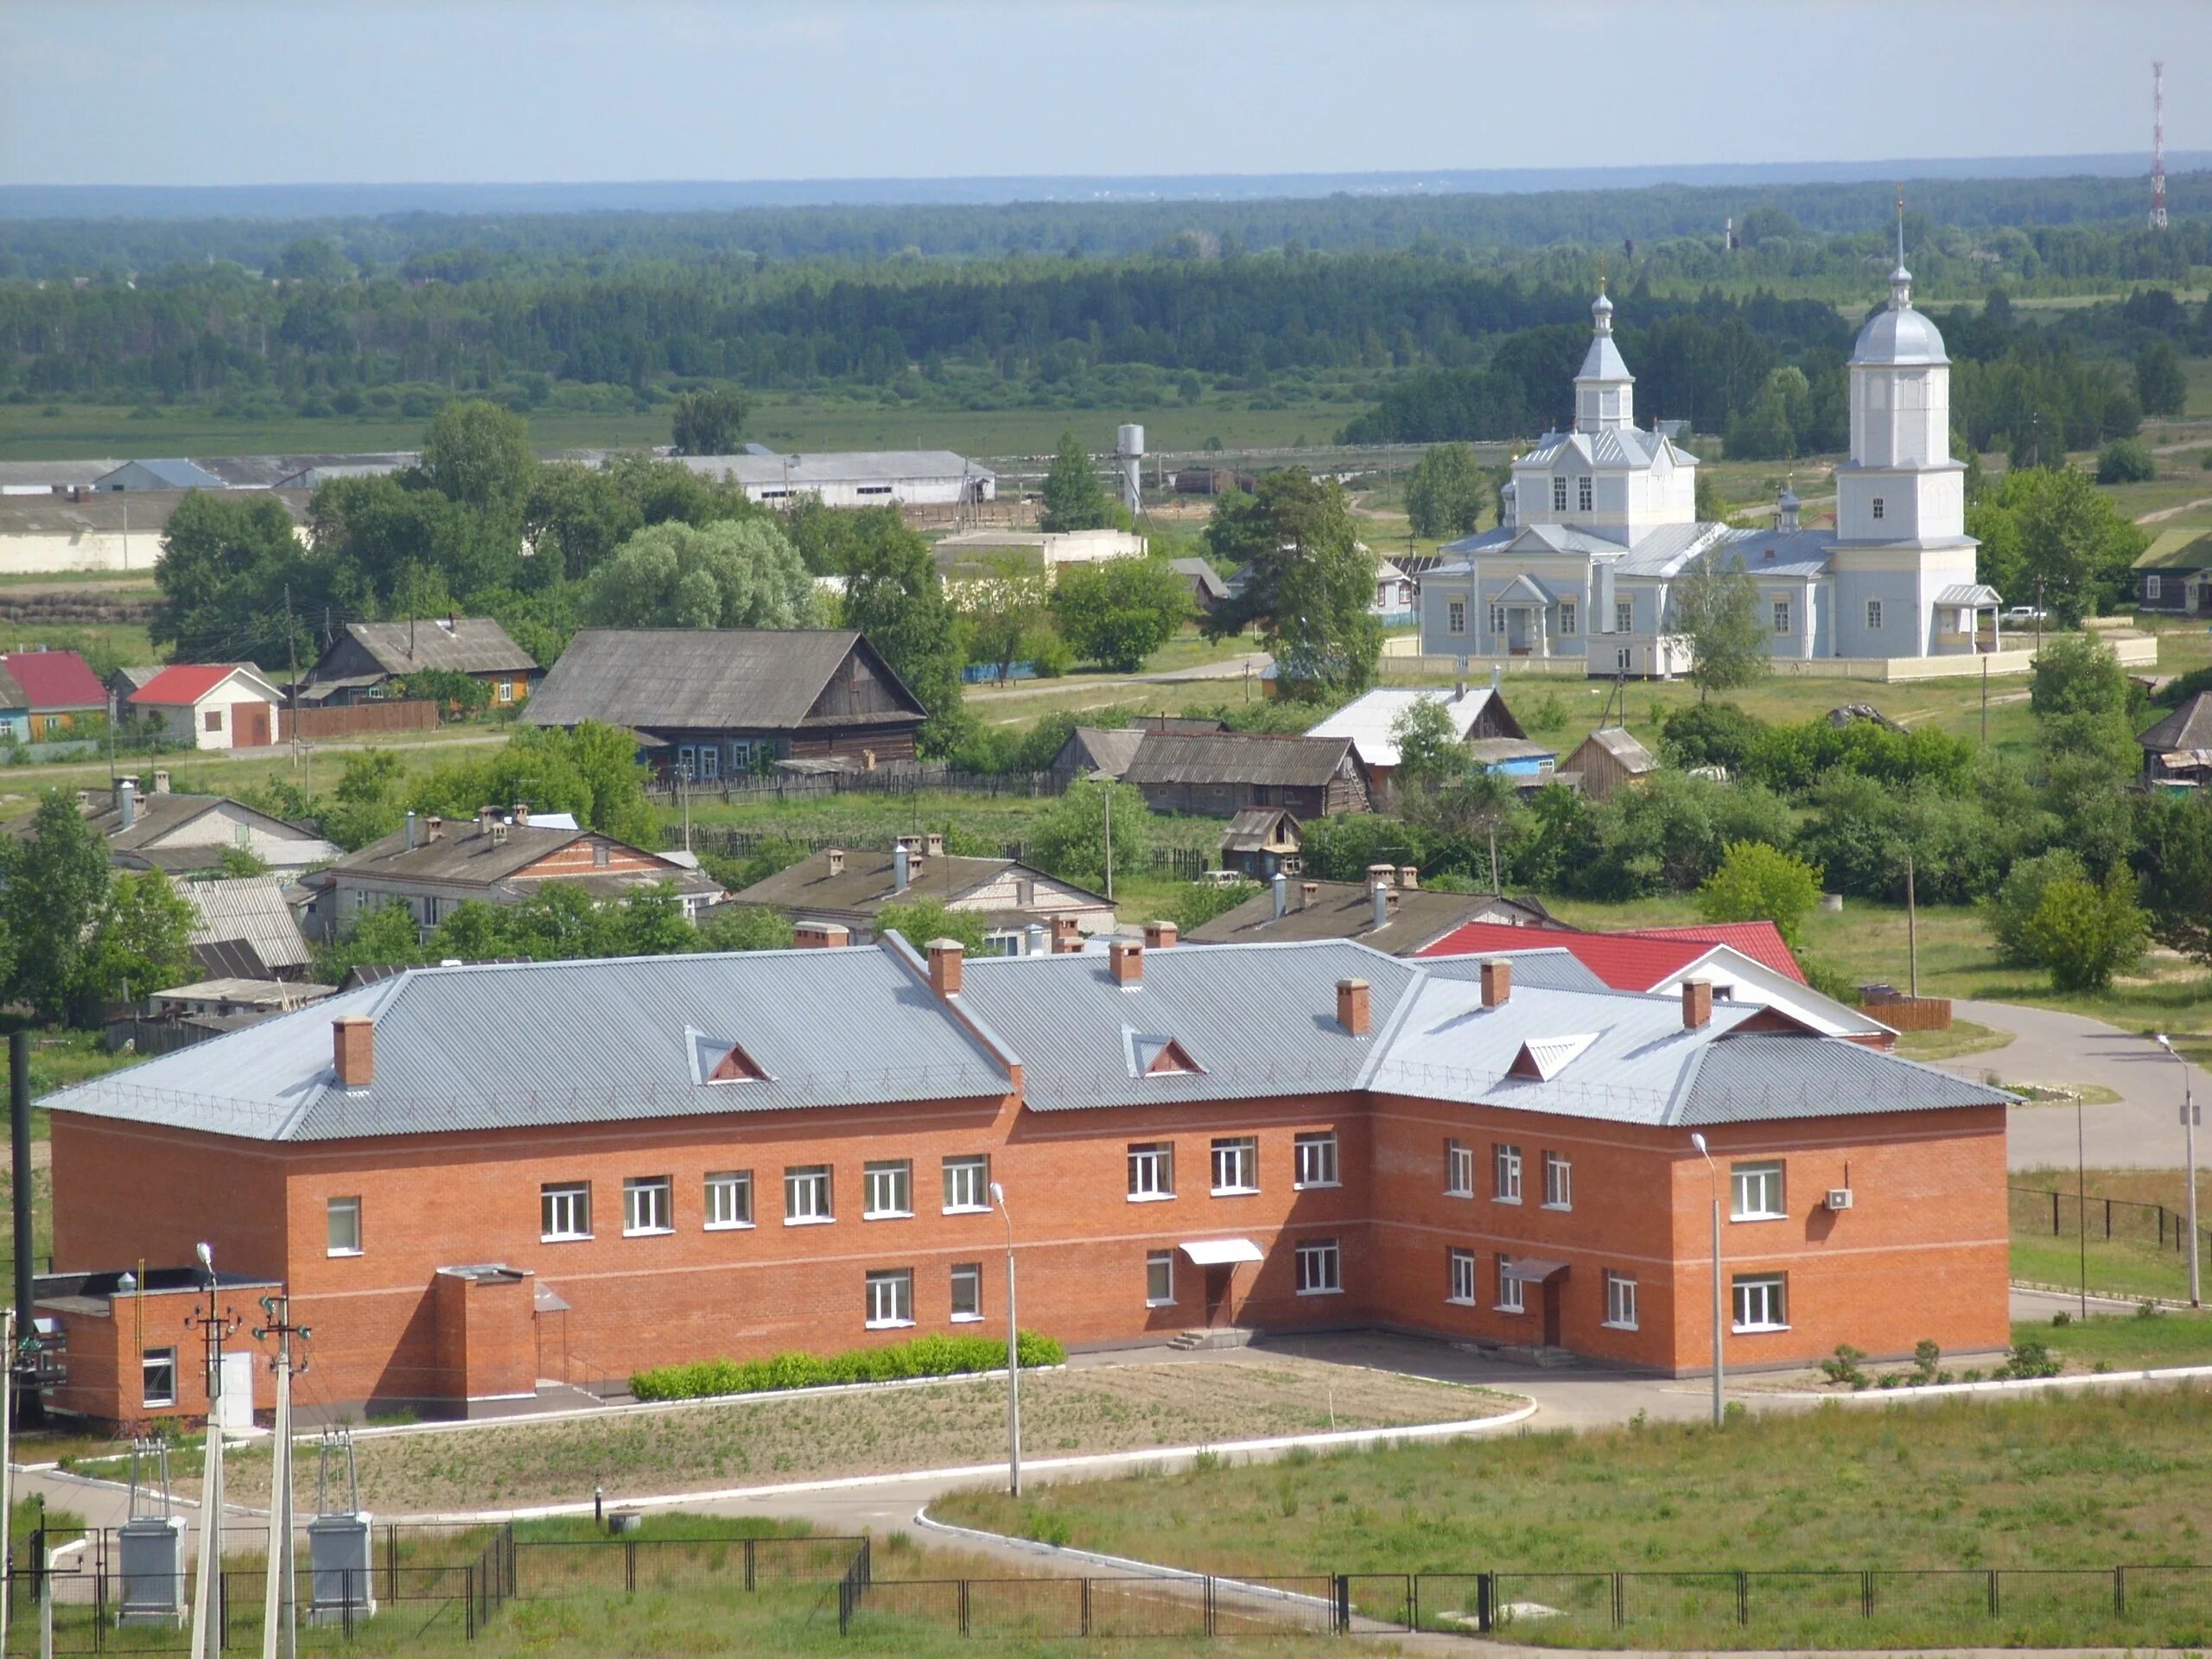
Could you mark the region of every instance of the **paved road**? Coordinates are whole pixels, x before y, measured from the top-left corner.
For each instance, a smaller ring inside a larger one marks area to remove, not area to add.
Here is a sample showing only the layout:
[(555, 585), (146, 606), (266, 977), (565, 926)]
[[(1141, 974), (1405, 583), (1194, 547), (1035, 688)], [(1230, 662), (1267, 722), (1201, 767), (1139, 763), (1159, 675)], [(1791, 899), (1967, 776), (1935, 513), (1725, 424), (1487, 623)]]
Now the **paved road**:
[[(2017, 1005), (1967, 1000), (1953, 1004), (1956, 1017), (2013, 1033), (2013, 1041), (2003, 1048), (1939, 1063), (1943, 1069), (1979, 1081), (1993, 1074), (2005, 1080), (2054, 1086), (2088, 1084), (2112, 1090), (2120, 1101), (2082, 1109), (2087, 1162), (2102, 1167), (2180, 1167), (2184, 1153), (2179, 1116), (2184, 1067), (2142, 1036), (2084, 1016)], [(2071, 1166), (2076, 1158), (2075, 1112), (2068, 1103), (2017, 1107), (2012, 1116), (2009, 1162), (2014, 1169)], [(2212, 1101), (2212, 1074), (2188, 1065), (2199, 1105)], [(2200, 1161), (2212, 1161), (2212, 1141), (2200, 1144)]]
[(1014, 698), (1090, 690), (1108, 690), (1150, 684), (1244, 679), (1248, 674), (1255, 678), (1273, 663), (1269, 652), (1253, 652), (1213, 662), (1173, 670), (1103, 678), (1045, 679), (1013, 682), (1002, 688), (990, 682), (968, 688), (977, 699), (976, 711), (987, 711), (991, 702)]

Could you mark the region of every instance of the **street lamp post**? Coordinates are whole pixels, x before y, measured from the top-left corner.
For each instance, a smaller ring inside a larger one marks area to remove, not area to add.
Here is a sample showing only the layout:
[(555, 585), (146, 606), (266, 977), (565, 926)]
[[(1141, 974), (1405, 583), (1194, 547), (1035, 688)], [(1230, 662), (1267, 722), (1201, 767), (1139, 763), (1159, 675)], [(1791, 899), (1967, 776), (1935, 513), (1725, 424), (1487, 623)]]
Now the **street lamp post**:
[(994, 1180), (989, 1186), (990, 1197), (1004, 1218), (1007, 1236), (1006, 1258), (1007, 1277), (1007, 1344), (1008, 1381), (1008, 1462), (1010, 1494), (1018, 1497), (1021, 1491), (1018, 1326), (1013, 1225), (1003, 1185)]
[(2182, 1122), (2184, 1131), (2185, 1183), (2189, 1299), (2191, 1307), (2202, 1307), (2201, 1263), (2202, 1242), (2198, 1223), (2195, 1135), (2197, 1110), (2193, 1103), (2193, 1080), (2188, 1063), (2176, 1050), (2166, 1033), (2154, 1033), (2156, 1043), (2182, 1066), (2183, 1083)]
[(1711, 1410), (1713, 1427), (1719, 1427), (1724, 1423), (1724, 1325), (1725, 1295), (1722, 1276), (1721, 1232), (1721, 1205), (1717, 1166), (1710, 1154), (1705, 1137), (1700, 1133), (1692, 1133), (1691, 1143), (1707, 1164), (1711, 1192), (1712, 1351), (1712, 1380)]

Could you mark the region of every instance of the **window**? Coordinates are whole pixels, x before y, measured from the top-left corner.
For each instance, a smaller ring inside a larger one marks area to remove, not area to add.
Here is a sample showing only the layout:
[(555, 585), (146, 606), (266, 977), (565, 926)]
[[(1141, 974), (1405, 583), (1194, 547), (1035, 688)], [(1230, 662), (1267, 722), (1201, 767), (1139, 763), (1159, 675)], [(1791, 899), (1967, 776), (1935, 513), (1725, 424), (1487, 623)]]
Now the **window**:
[(590, 1238), (590, 1190), (588, 1183), (544, 1185), (541, 1190), (542, 1237), (546, 1242)]
[(2144, 582), (2144, 596), (2146, 601), (2156, 601), (2162, 600), (2162, 577), (2158, 574), (2146, 574)]
[(1294, 1140), (1294, 1187), (1332, 1187), (1339, 1185), (1337, 1137), (1334, 1131), (1298, 1135)]
[(698, 753), (698, 778), (702, 781), (714, 781), (718, 779), (721, 761), (721, 751), (714, 746), (702, 746)]
[(1132, 1201), (1147, 1201), (1173, 1198), (1173, 1150), (1171, 1143), (1135, 1143), (1128, 1148), (1128, 1198)]
[(503, 680), (498, 683), (498, 701), (502, 703), (512, 703), (515, 689), (512, 681)]
[(1502, 1255), (1497, 1258), (1497, 1309), (1501, 1312), (1521, 1314), (1524, 1310), (1522, 1281), (1511, 1274), (1511, 1257)]
[(173, 1407), (176, 1402), (177, 1362), (175, 1347), (166, 1347), (142, 1351), (142, 1404), (148, 1408)]
[(1447, 1249), (1447, 1302), (1471, 1306), (1477, 1305), (1476, 1285), (1476, 1256), (1472, 1250), (1457, 1248)]
[(1565, 476), (1558, 476), (1552, 479), (1552, 505), (1554, 511), (1566, 512), (1567, 502), (1567, 484)]
[(1147, 1306), (1170, 1306), (1175, 1301), (1174, 1281), (1174, 1252), (1163, 1250), (1149, 1252), (1147, 1257)]
[(1297, 1293), (1301, 1295), (1335, 1294), (1341, 1291), (1340, 1256), (1338, 1241), (1332, 1239), (1302, 1243), (1296, 1247), (1295, 1258)]
[(629, 1178), (624, 1183), (625, 1235), (669, 1233), (671, 1230), (671, 1184), (669, 1177)]
[(330, 1198), (327, 1204), (327, 1255), (333, 1256), (361, 1255), (361, 1199), (358, 1197)]
[[(1447, 603), (1447, 632), (1456, 636), (1465, 634), (1466, 630), (1466, 603), (1464, 600), (1453, 599)], [(2154, 599), (2157, 595), (2154, 590), (2150, 596)]]
[(1471, 1147), (1456, 1140), (1446, 1140), (1446, 1192), (1447, 1196), (1472, 1198), (1474, 1190), (1473, 1177), (1474, 1158)]
[(980, 1321), (982, 1318), (981, 1294), (982, 1268), (979, 1263), (954, 1264), (950, 1270), (950, 1319), (956, 1323)]
[(750, 1171), (709, 1173), (705, 1179), (705, 1227), (709, 1230), (751, 1228), (753, 1224), (752, 1175)]
[(1583, 512), (1592, 512), (1593, 505), (1593, 493), (1592, 479), (1589, 476), (1579, 476), (1577, 481), (1577, 509)]
[(1630, 632), (1633, 631), (1633, 601), (1616, 601), (1614, 628), (1615, 632)]
[(1618, 669), (1624, 672), (1632, 670), (1632, 650), (1628, 647), (1619, 647), (1616, 652), (1616, 664)]
[(944, 1211), (948, 1213), (988, 1211), (990, 1207), (989, 1187), (989, 1163), (987, 1155), (966, 1155), (944, 1159), (943, 1167)]
[(1738, 1163), (1732, 1166), (1732, 1220), (1776, 1219), (1786, 1217), (1783, 1164), (1777, 1162)]
[(1875, 520), (1879, 521), (1885, 518), (1885, 502), (1883, 498), (1876, 497), (1872, 499), (1872, 518)]
[(1870, 599), (1866, 603), (1866, 627), (1872, 631), (1879, 631), (1883, 626), (1883, 601), (1878, 599)]
[(1559, 629), (1561, 637), (1571, 637), (1576, 633), (1578, 620), (1576, 605), (1571, 601), (1561, 601), (1558, 607)]
[(831, 1175), (829, 1166), (791, 1166), (785, 1170), (785, 1225), (827, 1223), (833, 1219)]
[(1520, 1147), (1499, 1142), (1493, 1147), (1493, 1198), (1500, 1202), (1517, 1204), (1522, 1201), (1522, 1155)]
[(912, 1269), (869, 1271), (866, 1281), (866, 1325), (872, 1329), (912, 1325)]
[(1256, 1138), (1250, 1137), (1217, 1138), (1211, 1142), (1212, 1192), (1217, 1195), (1251, 1193), (1258, 1191)]
[(864, 1218), (888, 1218), (912, 1216), (911, 1163), (906, 1160), (868, 1163), (864, 1167)]
[(1490, 625), (1489, 631), (1493, 635), (1503, 635), (1506, 631), (1508, 624), (1505, 607), (1501, 604), (1492, 604), (1489, 608)]
[(1734, 1330), (1739, 1332), (1787, 1329), (1785, 1277), (1781, 1274), (1738, 1276), (1733, 1281)]
[(1634, 1330), (1638, 1328), (1638, 1283), (1633, 1276), (1609, 1271), (1605, 1275), (1606, 1302), (1605, 1324), (1611, 1328)]
[(1569, 1211), (1573, 1206), (1572, 1164), (1564, 1155), (1548, 1151), (1544, 1154), (1544, 1208)]
[(223, 710), (219, 706), (205, 711), (203, 717), (204, 730), (210, 732), (220, 732), (223, 728)]
[(1791, 631), (1791, 602), (1785, 599), (1777, 599), (1771, 602), (1772, 631), (1778, 635), (1788, 635)]

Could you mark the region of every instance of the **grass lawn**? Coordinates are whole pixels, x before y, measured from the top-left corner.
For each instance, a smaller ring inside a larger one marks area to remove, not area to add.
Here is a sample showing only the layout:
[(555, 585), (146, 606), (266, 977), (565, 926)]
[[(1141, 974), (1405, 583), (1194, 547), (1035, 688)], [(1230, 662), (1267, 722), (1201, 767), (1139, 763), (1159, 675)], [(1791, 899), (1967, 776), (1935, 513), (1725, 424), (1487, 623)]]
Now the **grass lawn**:
[(1926, 1064), (2000, 1048), (2013, 1041), (2012, 1034), (1970, 1021), (1955, 1019), (1948, 1031), (1906, 1031), (1899, 1033), (1895, 1052), (1904, 1058)]
[[(946, 1520), (1219, 1573), (1524, 1573), (2033, 1567), (2107, 1569), (2114, 1563), (2202, 1562), (2212, 1505), (2212, 1395), (2178, 1388), (2044, 1399), (1929, 1401), (1890, 1408), (1839, 1406), (1733, 1421), (1726, 1428), (1656, 1424), (1579, 1435), (1561, 1432), (1365, 1451), (1268, 1465), (1043, 1486), (1020, 1500), (982, 1491), (957, 1494), (932, 1507)], [(1892, 1585), (1868, 1620), (1855, 1574), (1844, 1581), (1762, 1580), (1739, 1626), (1733, 1580), (1700, 1592), (1639, 1582), (1623, 1629), (1560, 1580), (1525, 1580), (1510, 1594), (1567, 1610), (1564, 1616), (1516, 1622), (1514, 1639), (1547, 1643), (1695, 1647), (2048, 1643), (2057, 1640), (2202, 1643), (2212, 1631), (2212, 1579), (2114, 1620), (2109, 1571), (2078, 1580), (2020, 1581), (1993, 1618), (1981, 1577), (1955, 1599), (1929, 1580)]]
[(2069, 1370), (2107, 1369), (2116, 1371), (2212, 1364), (2212, 1314), (2170, 1311), (2152, 1315), (2075, 1318), (2065, 1325), (2025, 1321), (2014, 1325), (2013, 1343), (2040, 1343), (2067, 1362)]
[[(849, 1395), (793, 1395), (746, 1402), (550, 1423), (406, 1433), (362, 1440), (359, 1449), (363, 1503), (382, 1516), (590, 1498), (596, 1484), (615, 1497), (989, 1462), (1004, 1455), (1003, 1382), (974, 1380)], [(1516, 1402), (1481, 1390), (1273, 1356), (1198, 1363), (1146, 1363), (1043, 1372), (1023, 1381), (1024, 1449), (1038, 1458), (1211, 1442), (1339, 1428), (1390, 1427), (1493, 1415)], [(233, 1459), (231, 1485), (239, 1502), (253, 1503), (266, 1491), (269, 1463), (258, 1451)]]
[[(2012, 1275), (2021, 1281), (2070, 1287), (2080, 1283), (2082, 1268), (2082, 1225), (2086, 1219), (2088, 1285), (2093, 1294), (2179, 1300), (2187, 1295), (2187, 1265), (2180, 1243), (2186, 1229), (2183, 1179), (2179, 1170), (2088, 1170), (2081, 1179), (2087, 1194), (2086, 1206), (2076, 1202), (2076, 1172), (2069, 1168), (2014, 1172), (2011, 1199)], [(2199, 1169), (2200, 1230), (2212, 1224), (2212, 1171)], [(2201, 1277), (2212, 1279), (2212, 1251), (2202, 1261)], [(2055, 1208), (2047, 1192), (2059, 1193)], [(2166, 1210), (2162, 1222), (2156, 1205)]]

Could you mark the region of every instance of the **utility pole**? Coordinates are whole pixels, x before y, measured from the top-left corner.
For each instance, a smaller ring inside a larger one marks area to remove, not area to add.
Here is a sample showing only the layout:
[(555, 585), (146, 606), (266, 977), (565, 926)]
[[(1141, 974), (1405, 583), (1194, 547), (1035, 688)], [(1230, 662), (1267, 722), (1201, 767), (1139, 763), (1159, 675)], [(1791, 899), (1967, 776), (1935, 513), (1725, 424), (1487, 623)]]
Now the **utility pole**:
[(1989, 682), (1988, 658), (1986, 654), (1981, 658), (1980, 691), (1980, 744), (1986, 750), (1988, 741), (1987, 728)]
[[(257, 1342), (276, 1336), (279, 1351), (271, 1363), (276, 1382), (273, 1440), (273, 1462), (267, 1579), (264, 1602), (263, 1659), (297, 1659), (291, 1383), (295, 1374), (291, 1342), (296, 1336), (303, 1343), (312, 1338), (310, 1328), (289, 1323), (288, 1296), (274, 1294), (259, 1299), (266, 1324), (252, 1331)], [(308, 1363), (302, 1358), (296, 1371), (305, 1371)]]
[(1113, 874), (1111, 831), (1111, 804), (1113, 784), (1109, 781), (1103, 785), (1103, 852), (1104, 897), (1110, 902), (1113, 896)]
[(1018, 1332), (1014, 1233), (1010, 1211), (1002, 1184), (995, 1181), (989, 1185), (989, 1195), (1005, 1219), (1007, 1240), (1007, 1294), (1008, 1397), (1008, 1463), (1010, 1495), (1019, 1497), (1021, 1491)]
[[(30, 1090), (29, 1071), (29, 1033), (20, 1026), (9, 1033), (10, 1147), (12, 1190), (20, 1197), (13, 1208), (13, 1247), (15, 1257), (14, 1311), (18, 1341), (32, 1338), (35, 1334), (33, 1182)], [(42, 1399), (35, 1389), (23, 1389), (10, 1401), (25, 1427), (44, 1422)], [(11, 1369), (20, 1358), (20, 1349), (12, 1345), (3, 1358)]]
[(289, 679), (288, 692), (289, 736), (293, 765), (296, 772), (299, 770), (302, 763), (297, 703), (298, 675), (296, 652), (296, 638), (293, 625), (289, 583), (283, 585), (285, 626), (289, 659)]
[(1916, 913), (1916, 899), (1914, 857), (1909, 850), (1906, 854), (1906, 871), (1909, 956), (1909, 990), (1911, 996), (1917, 1001)]
[(223, 1344), (226, 1338), (243, 1323), (236, 1312), (219, 1309), (219, 1284), (213, 1263), (212, 1246), (204, 1241), (195, 1248), (198, 1259), (207, 1274), (207, 1310), (187, 1316), (187, 1328), (198, 1328), (206, 1344), (207, 1416), (201, 1500), (201, 1532), (189, 1652), (192, 1659), (214, 1659), (220, 1644), (220, 1630), (210, 1630), (210, 1618), (220, 1592), (224, 1502), (222, 1403)]

